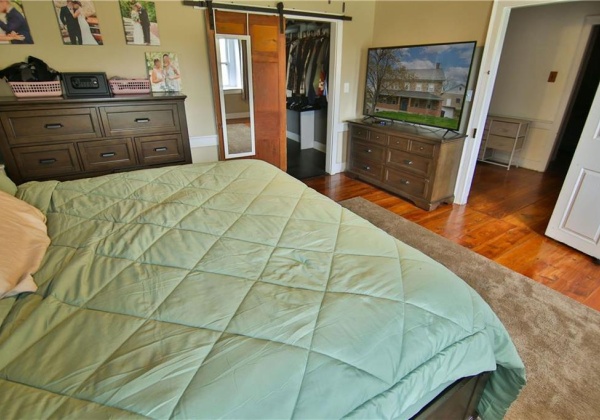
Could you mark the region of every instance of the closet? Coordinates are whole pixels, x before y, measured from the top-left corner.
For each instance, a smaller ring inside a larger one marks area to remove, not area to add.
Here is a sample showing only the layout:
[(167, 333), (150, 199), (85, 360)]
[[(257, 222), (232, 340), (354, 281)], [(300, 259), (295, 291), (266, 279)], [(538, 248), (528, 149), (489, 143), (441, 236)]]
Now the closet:
[(287, 128), (286, 132), (287, 142), (287, 172), (298, 179), (307, 178), (325, 174), (328, 112), (327, 107), (330, 53), (330, 23), (287, 19), (285, 35), (286, 51), (286, 108)]

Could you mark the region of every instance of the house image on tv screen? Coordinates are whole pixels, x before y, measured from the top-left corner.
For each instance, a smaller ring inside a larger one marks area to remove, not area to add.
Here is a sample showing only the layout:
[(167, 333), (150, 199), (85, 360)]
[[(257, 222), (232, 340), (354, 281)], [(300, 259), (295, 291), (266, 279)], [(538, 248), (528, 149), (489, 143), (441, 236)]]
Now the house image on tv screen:
[(365, 93), (365, 115), (404, 121), (456, 130), (459, 126), (474, 49), (474, 43), (468, 43), (440, 44), (426, 46), (398, 47), (370, 49), (367, 71), (367, 81)]

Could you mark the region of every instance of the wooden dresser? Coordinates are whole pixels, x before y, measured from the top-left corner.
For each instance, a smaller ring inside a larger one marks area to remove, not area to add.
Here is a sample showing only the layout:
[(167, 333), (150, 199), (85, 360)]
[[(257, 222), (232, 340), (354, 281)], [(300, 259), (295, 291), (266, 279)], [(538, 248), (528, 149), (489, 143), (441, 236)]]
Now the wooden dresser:
[(64, 99), (60, 98), (19, 99), (12, 97), (0, 97), (0, 150), (9, 176), (18, 184), (26, 181), (51, 179), (64, 180), (95, 176), (120, 171), (126, 171), (156, 166), (191, 163), (191, 156), (184, 104), (185, 95), (167, 94), (157, 94), (116, 96), (109, 98)]
[(452, 203), (454, 199), (454, 191), (465, 135), (448, 134), (445, 139), (442, 133), (436, 133), (425, 128), (400, 124), (382, 125), (359, 121), (350, 121), (348, 173), (409, 200), (425, 210), (433, 210), (442, 202)]

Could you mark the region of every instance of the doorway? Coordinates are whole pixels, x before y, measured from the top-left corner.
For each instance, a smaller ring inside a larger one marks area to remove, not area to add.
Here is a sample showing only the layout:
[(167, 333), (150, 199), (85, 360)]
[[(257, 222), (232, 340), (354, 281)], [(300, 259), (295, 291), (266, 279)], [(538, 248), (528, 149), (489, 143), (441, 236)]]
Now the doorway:
[[(547, 31), (564, 32), (569, 22), (575, 26), (586, 17), (600, 10), (578, 2), (556, 5), (542, 5), (512, 10), (496, 78), (496, 84), (490, 101), (489, 114), (525, 119), (532, 118), (530, 125), (534, 130), (530, 132), (526, 142), (530, 142), (528, 153), (524, 153), (523, 166), (530, 168), (532, 173), (541, 172), (541, 178), (547, 177), (552, 180), (551, 185), (560, 187), (565, 179), (573, 154), (578, 142), (600, 80), (600, 46), (598, 25), (583, 26), (580, 39), (577, 35), (563, 41), (562, 47), (553, 41), (547, 45), (556, 45), (543, 51), (531, 47), (537, 43), (532, 38), (542, 39)], [(546, 193), (538, 190), (538, 196), (524, 197), (524, 190), (519, 193), (524, 206), (533, 205), (539, 200), (543, 207), (536, 211), (548, 213), (543, 217), (547, 225), (557, 200), (559, 190)], [(527, 169), (511, 169), (505, 173), (498, 172), (496, 176), (501, 178), (505, 188), (497, 192), (508, 200), (517, 193), (514, 187), (526, 175)], [(486, 186), (476, 184), (485, 179), (481, 172), (486, 171), (486, 165), (477, 161), (472, 187), (478, 190)], [(557, 68), (553, 57), (564, 55), (570, 45), (570, 52), (568, 61), (569, 65)], [(535, 87), (525, 87), (524, 91), (543, 99), (524, 98), (519, 91), (523, 88), (523, 79)], [(554, 85), (552, 80), (547, 80), (550, 70), (558, 70), (559, 84)], [(529, 64), (527, 55), (531, 55), (531, 59), (545, 64), (538, 66)], [(524, 33), (531, 35), (529, 41), (522, 41)], [(524, 58), (525, 62), (521, 63), (515, 60)], [(547, 108), (549, 102), (553, 105)]]
[(287, 173), (299, 179), (305, 179), (326, 174), (328, 119), (328, 109), (330, 57), (330, 36), (331, 26), (330, 22), (287, 19), (286, 24), (286, 108), (287, 128), (286, 132), (287, 144)]

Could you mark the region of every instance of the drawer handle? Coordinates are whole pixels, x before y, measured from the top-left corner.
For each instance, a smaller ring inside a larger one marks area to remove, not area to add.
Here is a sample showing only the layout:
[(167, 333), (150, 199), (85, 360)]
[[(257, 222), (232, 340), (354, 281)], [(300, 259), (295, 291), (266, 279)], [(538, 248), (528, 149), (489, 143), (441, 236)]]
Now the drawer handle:
[(152, 149), (156, 152), (163, 152), (168, 150), (168, 148), (166, 147), (159, 147)]
[(47, 165), (55, 163), (58, 160), (54, 158), (49, 158), (47, 159), (41, 159), (40, 158), (39, 163), (43, 165)]
[(366, 149), (364, 150), (368, 153), (372, 153), (372, 150), (370, 149)]
[(108, 158), (116, 156), (116, 152), (104, 152), (106, 153), (102, 153), (99, 155), (103, 158)]
[(148, 118), (136, 118), (135, 121), (137, 123), (149, 123), (150, 121), (150, 119)]
[(63, 128), (63, 125), (59, 123), (49, 123), (44, 125), (44, 128), (49, 129), (58, 129)]
[(420, 151), (424, 150), (424, 148), (425, 147), (421, 146), (419, 148)]
[(366, 165), (365, 166), (364, 164), (363, 169), (369, 171), (371, 170), (370, 166)]
[(410, 181), (409, 180), (401, 179), (400, 182), (401, 183), (405, 185), (409, 185), (410, 183)]
[(404, 162), (406, 165), (412, 165), (413, 163), (413, 161), (411, 160), (405, 159)]

